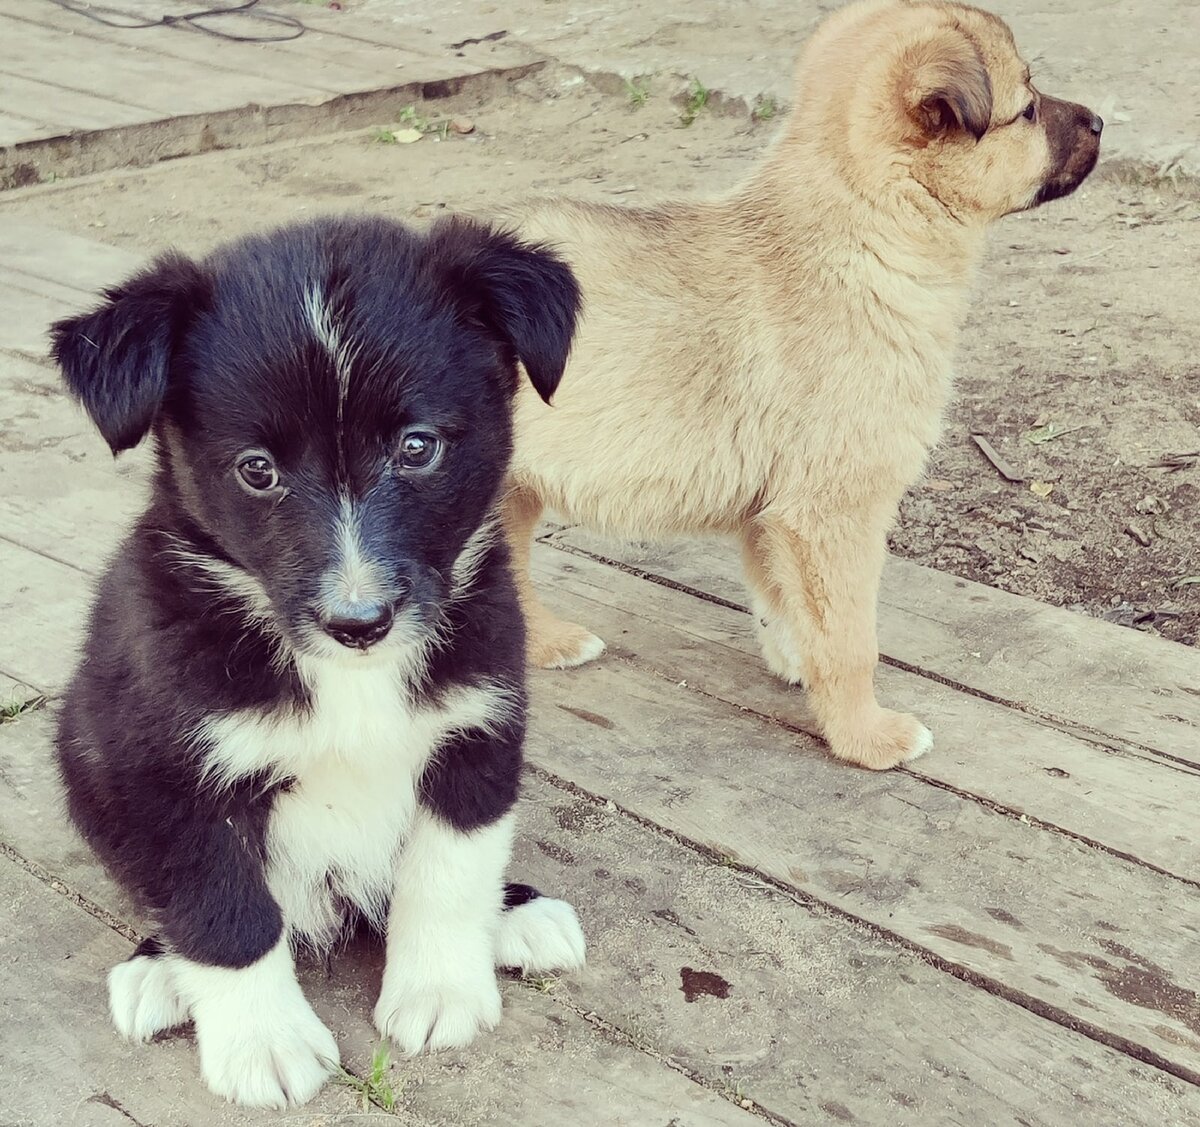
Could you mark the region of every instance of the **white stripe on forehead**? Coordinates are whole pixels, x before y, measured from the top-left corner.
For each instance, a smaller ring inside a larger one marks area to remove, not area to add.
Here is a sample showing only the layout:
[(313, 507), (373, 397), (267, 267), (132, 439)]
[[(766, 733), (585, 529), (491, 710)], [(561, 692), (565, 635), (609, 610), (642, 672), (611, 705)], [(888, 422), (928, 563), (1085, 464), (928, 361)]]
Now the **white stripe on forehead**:
[(338, 385), (337, 430), (339, 453), (342, 453), (342, 433), (345, 405), (349, 389), (350, 371), (356, 350), (352, 344), (343, 338), (342, 329), (335, 321), (320, 283), (313, 283), (306, 288), (304, 295), (304, 310), (317, 340), (328, 353), (333, 364)]

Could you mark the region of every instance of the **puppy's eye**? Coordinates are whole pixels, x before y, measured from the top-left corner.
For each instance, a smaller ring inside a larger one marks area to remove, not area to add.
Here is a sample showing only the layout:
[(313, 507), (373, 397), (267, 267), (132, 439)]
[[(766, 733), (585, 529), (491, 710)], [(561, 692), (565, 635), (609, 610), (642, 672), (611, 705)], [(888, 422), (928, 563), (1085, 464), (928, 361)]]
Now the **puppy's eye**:
[(397, 463), (400, 468), (411, 470), (427, 470), (433, 467), (440, 458), (443, 446), (441, 439), (428, 432), (414, 430), (407, 433), (401, 439), (397, 455)]
[(1026, 120), (1030, 122), (1036, 122), (1037, 118), (1037, 107), (1036, 102), (1031, 101), (1022, 112), (1021, 116)]
[(254, 492), (264, 492), (274, 489), (279, 483), (279, 473), (270, 458), (260, 453), (244, 456), (237, 465), (238, 476), (245, 487)]

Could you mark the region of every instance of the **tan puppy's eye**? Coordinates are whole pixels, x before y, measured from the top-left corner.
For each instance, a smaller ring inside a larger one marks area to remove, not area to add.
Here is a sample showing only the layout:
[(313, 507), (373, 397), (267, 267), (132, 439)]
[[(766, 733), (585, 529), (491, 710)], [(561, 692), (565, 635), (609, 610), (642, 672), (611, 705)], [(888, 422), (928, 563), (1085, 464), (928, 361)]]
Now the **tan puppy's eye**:
[(1036, 102), (1031, 101), (1022, 112), (1021, 116), (1029, 122), (1036, 122), (1037, 118), (1037, 107)]

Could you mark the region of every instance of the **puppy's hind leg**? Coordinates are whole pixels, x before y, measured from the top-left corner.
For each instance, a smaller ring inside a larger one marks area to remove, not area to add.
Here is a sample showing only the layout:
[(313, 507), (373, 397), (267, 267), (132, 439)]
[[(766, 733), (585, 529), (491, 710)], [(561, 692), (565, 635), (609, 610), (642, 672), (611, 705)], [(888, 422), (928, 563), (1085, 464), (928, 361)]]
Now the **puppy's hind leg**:
[(766, 573), (762, 553), (756, 549), (756, 533), (751, 532), (743, 536), (742, 552), (745, 580), (750, 598), (755, 631), (765, 662), (772, 673), (789, 684), (800, 684), (803, 676), (799, 642), (788, 618), (780, 609), (778, 592), (773, 590), (771, 577)]
[(575, 910), (568, 902), (544, 896), (535, 888), (520, 884), (510, 884), (505, 887), (504, 909), (497, 932), (495, 960), (497, 966), (514, 968), (526, 973), (576, 970), (584, 965), (586, 948), (584, 936)]
[(834, 756), (879, 771), (923, 755), (932, 745), (932, 735), (914, 717), (882, 708), (875, 699), (873, 679), (878, 657), (875, 624), (877, 596), (885, 550), (886, 513), (866, 510), (807, 519), (789, 514), (760, 513), (747, 533), (747, 551), (754, 557), (757, 576), (765, 580), (763, 592), (773, 611), (784, 618), (796, 639), (799, 670), (813, 711)]
[(599, 657), (606, 647), (603, 641), (580, 625), (557, 618), (544, 606), (532, 584), (530, 572), (531, 546), (533, 531), (543, 511), (542, 501), (530, 488), (513, 484), (506, 495), (503, 508), (504, 523), (511, 550), (513, 572), (526, 622), (528, 660), (535, 666), (547, 669), (576, 667)]

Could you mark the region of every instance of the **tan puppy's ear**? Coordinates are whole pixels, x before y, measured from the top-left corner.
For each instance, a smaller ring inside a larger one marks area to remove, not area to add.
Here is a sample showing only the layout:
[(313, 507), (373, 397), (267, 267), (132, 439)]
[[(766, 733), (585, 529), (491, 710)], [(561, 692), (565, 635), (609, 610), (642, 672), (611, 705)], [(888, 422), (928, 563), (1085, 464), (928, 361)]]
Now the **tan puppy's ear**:
[(992, 111), (992, 90), (989, 75), (979, 51), (969, 39), (954, 27), (944, 27), (931, 37), (909, 48), (902, 56), (902, 88), (905, 107), (910, 117), (927, 137), (938, 137), (956, 129), (968, 132), (978, 141), (988, 129)]

